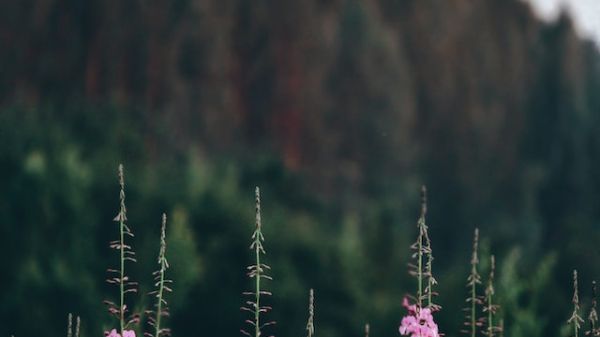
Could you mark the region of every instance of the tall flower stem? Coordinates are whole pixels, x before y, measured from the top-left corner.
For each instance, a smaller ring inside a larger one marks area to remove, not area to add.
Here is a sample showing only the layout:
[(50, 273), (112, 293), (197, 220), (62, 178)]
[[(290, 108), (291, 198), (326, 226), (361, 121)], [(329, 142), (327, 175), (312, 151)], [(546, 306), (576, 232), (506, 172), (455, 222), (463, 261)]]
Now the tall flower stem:
[(427, 256), (427, 261), (425, 265), (425, 274), (427, 278), (427, 285), (425, 291), (427, 298), (427, 307), (434, 311), (437, 311), (441, 309), (440, 305), (434, 303), (433, 300), (434, 293), (433, 288), (437, 283), (436, 279), (434, 278), (432, 268), (433, 259), (433, 254), (431, 245), (431, 241), (428, 234), (427, 229), (424, 232), (425, 243), (424, 250)]
[(169, 264), (166, 257), (166, 250), (167, 246), (166, 239), (166, 233), (167, 217), (164, 212), (162, 215), (159, 251), (157, 261), (160, 268), (152, 273), (154, 280), (154, 285), (155, 289), (148, 294), (155, 298), (156, 302), (154, 305), (154, 309), (146, 311), (146, 314), (148, 318), (147, 322), (150, 327), (152, 332), (145, 332), (144, 337), (160, 337), (170, 335), (170, 329), (163, 328), (162, 321), (162, 317), (168, 317), (169, 313), (166, 298), (166, 294), (172, 292), (172, 289), (167, 285), (173, 282), (166, 277), (166, 272), (169, 267)]
[(485, 292), (485, 297), (486, 305), (484, 308), (484, 312), (487, 312), (487, 317), (486, 321), (487, 325), (486, 331), (483, 333), (488, 337), (494, 337), (496, 333), (502, 332), (503, 327), (494, 325), (494, 317), (499, 309), (499, 305), (495, 304), (493, 300), (495, 293), (494, 285), (495, 269), (495, 256), (491, 254), (490, 261), (490, 271), (487, 286)]
[[(262, 232), (261, 210), (260, 199), (260, 190), (256, 186), (255, 195), (256, 208), (255, 229), (252, 236), (252, 243), (249, 248), (254, 251), (255, 259), (254, 264), (248, 267), (247, 277), (254, 278), (254, 291), (250, 292), (243, 292), (244, 295), (253, 296), (252, 301), (247, 301), (245, 306), (241, 307), (242, 310), (248, 311), (253, 314), (252, 320), (245, 321), (252, 326), (254, 331), (254, 337), (260, 337), (265, 326), (275, 324), (273, 321), (261, 323), (261, 313), (267, 313), (272, 307), (261, 305), (261, 296), (271, 296), (270, 292), (262, 290), (261, 279), (271, 280), (272, 278), (266, 274), (266, 270), (270, 270), (269, 266), (261, 262), (261, 254), (265, 254), (263, 243), (264, 239)], [(253, 336), (242, 328), (241, 332), (248, 336)]]
[(163, 315), (163, 302), (166, 303), (163, 297), (165, 289), (165, 274), (166, 270), (169, 266), (166, 257), (166, 223), (167, 221), (166, 214), (163, 213), (162, 218), (161, 234), (160, 243), (160, 249), (159, 253), (158, 262), (160, 267), (158, 275), (158, 282), (157, 305), (156, 315), (155, 332), (155, 337), (159, 337), (161, 334), (161, 318)]
[[(419, 218), (417, 222), (418, 234), (417, 241), (413, 243), (410, 248), (413, 252), (411, 259), (416, 259), (415, 264), (409, 262), (409, 274), (417, 278), (417, 291), (416, 296), (408, 296), (403, 299), (403, 306), (407, 309), (408, 313), (402, 320), (399, 330), (401, 335), (408, 335), (426, 337), (439, 337), (438, 327), (433, 318), (433, 313), (440, 310), (440, 306), (433, 303), (433, 298), (436, 294), (433, 291), (433, 286), (437, 283), (433, 277), (432, 270), (432, 264), (433, 258), (431, 246), (431, 242), (428, 235), (428, 229), (425, 221), (427, 210), (427, 191), (425, 186), (422, 186), (421, 193), (421, 210)], [(427, 307), (423, 307), (423, 301), (427, 301)], [(424, 263), (424, 254), (428, 258)], [(414, 304), (410, 304), (410, 300), (414, 300)], [(423, 283), (427, 281), (425, 288)]]
[(431, 244), (426, 223), (427, 205), (427, 191), (425, 186), (422, 186), (421, 193), (421, 212), (417, 223), (418, 231), (418, 236), (417, 240), (412, 247), (416, 252), (414, 253), (417, 259), (417, 264), (412, 272), (417, 278), (418, 286), (416, 300), (420, 309), (423, 305), (423, 301), (426, 300), (427, 307), (434, 311), (438, 311), (442, 308), (433, 302), (434, 293), (433, 288), (437, 283), (432, 273), (433, 256)]
[(470, 304), (470, 308), (464, 309), (469, 312), (466, 318), (465, 325), (469, 325), (469, 331), (464, 331), (470, 334), (471, 337), (476, 337), (477, 333), (477, 306), (480, 302), (480, 299), (477, 294), (477, 285), (481, 283), (481, 278), (478, 272), (478, 265), (479, 263), (478, 254), (479, 231), (477, 227), (474, 232), (472, 255), (470, 263), (471, 265), (471, 271), (467, 279), (467, 285), (470, 289), (469, 297), (466, 302)]
[(262, 271), (260, 259), (260, 254), (262, 249), (262, 245), (260, 239), (261, 235), (261, 226), (260, 191), (258, 186), (255, 191), (256, 213), (256, 232), (254, 244), (256, 261), (255, 262), (256, 266), (255, 287), (255, 303), (256, 307), (255, 314), (255, 337), (259, 337), (261, 335), (260, 328), (260, 291), (261, 293), (260, 283), (262, 275)]
[(488, 285), (486, 290), (487, 308), (488, 315), (487, 322), (488, 325), (487, 329), (487, 333), (488, 337), (494, 337), (494, 326), (493, 315), (495, 310), (493, 302), (494, 288), (493, 284), (495, 269), (495, 258), (492, 254), (490, 262), (491, 264), (490, 269), (490, 273), (488, 281)]
[(112, 275), (105, 282), (116, 285), (119, 289), (119, 299), (117, 304), (111, 301), (104, 301), (108, 306), (109, 313), (116, 316), (119, 321), (119, 327), (121, 335), (126, 330), (129, 324), (135, 323), (139, 322), (139, 315), (135, 314), (126, 316), (127, 308), (125, 301), (126, 294), (132, 292), (137, 292), (137, 283), (130, 280), (126, 273), (126, 261), (136, 262), (135, 253), (130, 245), (126, 243), (126, 236), (132, 237), (134, 236), (127, 223), (127, 219), (125, 201), (125, 183), (123, 165), (119, 164), (118, 175), (120, 188), (119, 195), (120, 203), (118, 215), (112, 220), (118, 223), (119, 229), (119, 239), (110, 242), (110, 248), (119, 251), (119, 269), (108, 269), (107, 272)]
[(76, 318), (75, 333), (73, 336), (73, 327), (72, 320), (73, 322), (73, 317), (72, 313), (69, 313), (68, 316), (68, 324), (67, 337), (79, 337), (80, 327), (80, 318), (78, 315)]
[[(411, 245), (411, 249), (414, 251), (413, 256), (416, 260), (416, 265), (412, 264), (409, 264), (409, 273), (417, 278), (417, 292), (415, 300), (418, 307), (421, 308), (425, 297), (423, 291), (427, 291), (427, 295), (428, 305), (431, 305), (431, 286), (434, 281), (430, 274), (431, 260), (432, 260), (430, 244), (427, 232), (426, 220), (427, 206), (426, 186), (422, 186), (421, 193), (421, 212), (417, 224), (418, 234), (417, 241)], [(427, 254), (429, 258), (425, 266), (428, 270), (424, 272), (424, 254)], [(427, 288), (423, 289), (424, 279), (425, 276), (429, 276)]]
[(308, 306), (309, 315), (306, 328), (307, 332), (307, 337), (313, 337), (314, 335), (315, 330), (314, 323), (314, 290), (311, 288), (309, 292), (309, 308)]
[(72, 315), (70, 312), (68, 315), (68, 324), (67, 333), (67, 337), (72, 337)]
[(418, 221), (418, 229), (419, 231), (417, 243), (418, 245), (418, 266), (417, 270), (418, 276), (418, 284), (417, 301), (420, 308), (422, 306), (423, 290), (423, 243), (424, 235), (426, 230), (426, 226), (425, 219), (427, 211), (427, 200), (426, 187), (422, 185), (422, 195), (421, 210), (421, 214)]
[(120, 208), (118, 216), (120, 236), (120, 279), (119, 283), (120, 293), (120, 303), (119, 310), (120, 330), (122, 335), (125, 328), (124, 308), (125, 308), (124, 298), (125, 294), (125, 238), (124, 240), (125, 232), (125, 227), (126, 211), (125, 202), (124, 181), (124, 177), (123, 166), (121, 163), (118, 168), (120, 191)]
[(573, 270), (573, 285), (574, 291), (572, 300), (573, 306), (573, 311), (571, 316), (567, 322), (573, 325), (574, 337), (578, 337), (578, 333), (581, 326), (580, 325), (583, 321), (579, 314), (580, 309), (579, 305), (578, 288), (578, 279), (577, 270)]
[(599, 334), (598, 327), (597, 329), (596, 325), (598, 321), (597, 308), (597, 296), (596, 281), (592, 281), (592, 303), (589, 315), (588, 314), (588, 319), (590, 323), (590, 331), (586, 332), (586, 335), (593, 336), (598, 336)]

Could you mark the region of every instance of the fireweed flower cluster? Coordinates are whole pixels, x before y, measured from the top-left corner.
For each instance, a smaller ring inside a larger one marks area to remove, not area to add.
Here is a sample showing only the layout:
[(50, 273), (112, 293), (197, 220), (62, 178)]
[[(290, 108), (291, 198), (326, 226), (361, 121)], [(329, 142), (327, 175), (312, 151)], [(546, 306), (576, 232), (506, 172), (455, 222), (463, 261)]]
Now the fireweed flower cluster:
[(117, 329), (113, 329), (109, 332), (105, 333), (105, 336), (107, 337), (136, 337), (135, 332), (132, 330), (124, 330), (122, 336), (115, 330)]
[(409, 304), (408, 299), (404, 297), (403, 306), (408, 310), (408, 315), (403, 318), (399, 330), (402, 335), (408, 335), (412, 337), (439, 337), (438, 327), (433, 318), (432, 309), (428, 308), (421, 308), (414, 304)]
[[(431, 244), (425, 219), (427, 211), (427, 199), (425, 186), (422, 186), (422, 194), (421, 213), (417, 223), (418, 233), (418, 237), (416, 242), (410, 247), (414, 252), (412, 256), (415, 260), (416, 264), (409, 264), (409, 273), (417, 278), (417, 295), (413, 297), (415, 304), (409, 304), (409, 298), (405, 297), (403, 301), (403, 306), (407, 309), (408, 313), (402, 320), (399, 329), (400, 334), (415, 337), (439, 337), (439, 332), (438, 327), (433, 318), (433, 313), (442, 309), (439, 305), (433, 303), (433, 298), (436, 294), (433, 290), (433, 286), (437, 284), (432, 272), (432, 264), (433, 258)], [(426, 305), (422, 302), (426, 301)]]

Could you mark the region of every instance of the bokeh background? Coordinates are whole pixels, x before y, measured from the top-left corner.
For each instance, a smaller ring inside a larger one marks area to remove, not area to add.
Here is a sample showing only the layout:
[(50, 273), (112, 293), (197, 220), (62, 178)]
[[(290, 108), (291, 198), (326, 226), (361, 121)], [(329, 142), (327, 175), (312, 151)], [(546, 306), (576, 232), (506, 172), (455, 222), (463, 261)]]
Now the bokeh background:
[(112, 220), (118, 210), (117, 164), (125, 164), (128, 214), (140, 262), (130, 268), (130, 276), (141, 283), (142, 293), (131, 304), (149, 305), (148, 289), (156, 262), (161, 213), (167, 211), (169, 275), (175, 280), (170, 323), (174, 336), (238, 336), (244, 320), (241, 292), (252, 286), (243, 273), (252, 256), (248, 248), (253, 227), (254, 185), (262, 186), (267, 259), (273, 268), (273, 315), (279, 324), (269, 332), (280, 337), (304, 336), (309, 287), (316, 291), (316, 335), (322, 337), (363, 336), (363, 323), (371, 322), (371, 336), (398, 336), (397, 326), (404, 312), (400, 299), (416, 285), (407, 273), (410, 243), (415, 239), (421, 184), (429, 186), (429, 223), (443, 311), (436, 315), (446, 336), (459, 336), (473, 229), (478, 225), (482, 235), (482, 274), (491, 251), (498, 259), (498, 293), (508, 337), (559, 336), (570, 313), (571, 269), (578, 268), (584, 307), (589, 307), (591, 280), (599, 276), (600, 200), (600, 56), (596, 44), (579, 36), (573, 19), (564, 12), (550, 21), (540, 19), (528, 4), (517, 0), (309, 0), (302, 1), (236, 0), (5, 0), (0, 5), (0, 336), (65, 336), (67, 312), (81, 315), (83, 336), (97, 336), (116, 323), (106, 312), (101, 300), (117, 298), (117, 291), (104, 283), (106, 269), (119, 261), (107, 244), (119, 234)]

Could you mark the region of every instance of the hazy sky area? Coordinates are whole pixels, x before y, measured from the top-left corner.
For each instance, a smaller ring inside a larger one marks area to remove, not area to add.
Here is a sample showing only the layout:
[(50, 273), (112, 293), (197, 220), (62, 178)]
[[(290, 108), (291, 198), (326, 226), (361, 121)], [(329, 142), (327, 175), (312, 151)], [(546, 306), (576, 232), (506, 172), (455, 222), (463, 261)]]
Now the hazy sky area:
[(566, 8), (572, 15), (579, 31), (584, 36), (594, 39), (599, 46), (600, 44), (600, 0), (529, 0), (543, 17), (548, 19), (552, 19), (556, 17), (562, 8)]

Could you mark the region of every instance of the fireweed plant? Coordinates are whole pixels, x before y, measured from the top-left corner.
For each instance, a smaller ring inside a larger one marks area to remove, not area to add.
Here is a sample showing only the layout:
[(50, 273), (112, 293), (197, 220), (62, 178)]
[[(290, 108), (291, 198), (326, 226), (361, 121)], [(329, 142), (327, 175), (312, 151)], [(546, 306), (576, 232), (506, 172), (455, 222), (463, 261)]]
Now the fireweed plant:
[(478, 319), (477, 314), (477, 307), (482, 305), (482, 299), (477, 293), (477, 286), (481, 284), (481, 278), (478, 272), (478, 266), (479, 262), (478, 255), (478, 251), (479, 231), (477, 227), (474, 232), (473, 247), (471, 261), (470, 260), (471, 267), (471, 271), (467, 279), (467, 288), (469, 288), (469, 296), (466, 300), (468, 307), (463, 309), (466, 313), (464, 325), (469, 328), (461, 331), (467, 334), (471, 337), (476, 337), (478, 328), (482, 326), (481, 319)]
[(308, 310), (309, 314), (306, 327), (307, 333), (307, 337), (313, 337), (315, 332), (314, 321), (314, 290), (310, 288), (309, 295), (309, 305)]
[(154, 305), (154, 309), (146, 311), (146, 314), (148, 318), (148, 324), (153, 332), (146, 332), (143, 334), (147, 337), (154, 337), (169, 336), (171, 333), (170, 329), (161, 327), (161, 318), (169, 316), (168, 305), (165, 297), (166, 293), (172, 292), (172, 289), (168, 285), (173, 282), (166, 278), (166, 270), (170, 267), (166, 258), (166, 230), (167, 216), (163, 212), (162, 219), (160, 242), (160, 247), (157, 261), (159, 266), (159, 269), (153, 273), (155, 290), (148, 294), (156, 298), (156, 302)]
[(577, 270), (573, 270), (573, 287), (574, 289), (572, 301), (573, 305), (573, 311), (570, 317), (567, 322), (572, 325), (574, 333), (574, 337), (578, 337), (579, 332), (581, 325), (584, 321), (579, 314), (580, 308), (579, 304), (578, 283), (578, 279)]
[(487, 313), (487, 317), (485, 320), (485, 324), (486, 326), (483, 332), (483, 334), (489, 337), (494, 337), (498, 333), (502, 332), (502, 326), (494, 326), (494, 318), (497, 313), (499, 309), (499, 305), (494, 304), (494, 297), (495, 293), (494, 286), (495, 262), (495, 256), (491, 254), (490, 261), (490, 271), (488, 279), (487, 286), (485, 292), (485, 305), (483, 309), (483, 313)]
[(597, 327), (598, 317), (596, 309), (597, 307), (597, 294), (596, 283), (594, 280), (592, 283), (592, 302), (590, 310), (588, 317), (588, 319), (590, 326), (590, 330), (586, 331), (586, 336), (599, 336), (600, 332), (598, 328)]
[[(247, 267), (247, 275), (250, 279), (254, 279), (254, 291), (244, 292), (243, 295), (250, 297), (250, 300), (246, 301), (244, 306), (240, 309), (248, 312), (253, 316), (245, 321), (254, 331), (254, 337), (261, 337), (263, 329), (267, 326), (276, 324), (273, 320), (262, 324), (261, 313), (265, 314), (273, 309), (269, 306), (264, 306), (261, 302), (262, 297), (267, 296), (272, 296), (271, 292), (264, 290), (261, 286), (261, 279), (272, 280), (272, 278), (265, 273), (272, 268), (261, 262), (261, 254), (265, 255), (266, 253), (263, 246), (264, 238), (262, 231), (261, 215), (260, 190), (256, 186), (255, 193), (256, 214), (255, 223), (255, 229), (252, 236), (252, 242), (249, 248), (254, 251), (255, 263)], [(245, 335), (252, 337), (251, 333), (243, 329), (239, 330)]]
[(73, 332), (73, 327), (72, 323), (73, 317), (71, 313), (68, 314), (67, 331), (67, 337), (79, 337), (80, 335), (80, 318), (81, 317), (77, 316), (75, 329)]
[[(432, 273), (432, 263), (433, 259), (430, 239), (428, 233), (428, 228), (426, 224), (427, 202), (426, 187), (422, 186), (422, 192), (421, 213), (417, 222), (418, 234), (417, 241), (410, 247), (414, 252), (412, 256), (415, 260), (415, 264), (409, 264), (409, 274), (416, 277), (417, 281), (417, 292), (415, 296), (406, 296), (403, 301), (403, 306), (407, 309), (408, 313), (402, 320), (399, 329), (400, 334), (415, 337), (439, 337), (438, 327), (433, 318), (433, 313), (438, 311), (442, 308), (432, 301), (435, 294), (433, 287), (436, 283)], [(415, 304), (409, 303), (411, 299)]]
[(138, 314), (130, 313), (125, 303), (126, 294), (131, 293), (137, 293), (137, 289), (138, 283), (130, 280), (126, 273), (126, 262), (136, 262), (135, 253), (130, 245), (126, 244), (126, 237), (135, 237), (127, 223), (127, 219), (125, 201), (125, 183), (123, 165), (119, 164), (118, 173), (120, 189), (119, 197), (120, 203), (119, 211), (117, 215), (113, 220), (118, 223), (119, 233), (119, 239), (110, 242), (109, 248), (118, 251), (119, 255), (120, 266), (116, 269), (107, 269), (109, 276), (105, 282), (117, 286), (119, 290), (119, 299), (118, 306), (115, 302), (106, 300), (104, 302), (108, 307), (108, 312), (119, 320), (119, 330), (113, 329), (109, 332), (104, 332), (107, 337), (135, 337), (135, 333), (130, 327), (134, 324), (139, 323), (140, 318)]

